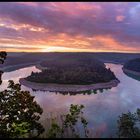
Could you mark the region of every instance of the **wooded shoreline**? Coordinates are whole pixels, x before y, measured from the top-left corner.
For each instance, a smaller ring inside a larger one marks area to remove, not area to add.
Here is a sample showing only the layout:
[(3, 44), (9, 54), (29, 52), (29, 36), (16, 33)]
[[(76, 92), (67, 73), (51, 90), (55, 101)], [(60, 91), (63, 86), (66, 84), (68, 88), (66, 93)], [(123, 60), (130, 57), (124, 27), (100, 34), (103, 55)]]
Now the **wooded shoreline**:
[(23, 78), (22, 78), (20, 79), (19, 80), (20, 84), (28, 87), (35, 90), (51, 91), (53, 92), (57, 91), (57, 92), (61, 91), (59, 92), (77, 92), (90, 90), (94, 90), (108, 88), (116, 87), (120, 82), (121, 81), (114, 79), (116, 80), (112, 80), (109, 82), (105, 83), (101, 83), (86, 85), (74, 85), (62, 84), (46, 83), (37, 83), (28, 81)]
[(125, 68), (123, 66), (122, 71), (123, 69), (124, 73), (132, 74), (136, 76), (140, 76), (140, 72), (133, 71)]

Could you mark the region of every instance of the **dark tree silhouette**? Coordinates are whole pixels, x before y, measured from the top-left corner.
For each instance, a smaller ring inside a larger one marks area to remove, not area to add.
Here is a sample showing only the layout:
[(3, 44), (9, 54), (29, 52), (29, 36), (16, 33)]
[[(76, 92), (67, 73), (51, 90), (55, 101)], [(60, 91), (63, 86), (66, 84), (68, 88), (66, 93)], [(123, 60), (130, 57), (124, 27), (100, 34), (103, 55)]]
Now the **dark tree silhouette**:
[(47, 138), (55, 138), (59, 137), (60, 138), (64, 138), (64, 133), (66, 129), (68, 129), (72, 132), (72, 136), (76, 138), (80, 138), (80, 135), (78, 131), (77, 133), (75, 127), (79, 121), (81, 123), (84, 130), (84, 133), (85, 137), (88, 137), (88, 131), (87, 126), (88, 122), (87, 121), (83, 115), (83, 111), (81, 110), (85, 107), (82, 105), (75, 105), (71, 104), (69, 111), (66, 115), (63, 115), (63, 118), (62, 123), (60, 126), (57, 121), (56, 123), (55, 121), (51, 124), (51, 128), (48, 131)]
[(6, 59), (7, 53), (5, 51), (1, 51), (0, 54), (0, 64), (3, 64), (5, 59)]
[(119, 115), (119, 120), (117, 121), (118, 123), (118, 136), (121, 138), (140, 138), (140, 109), (136, 109), (138, 110), (134, 113), (129, 112), (127, 113), (123, 113), (120, 117)]
[[(6, 59), (7, 53), (5, 51), (1, 51), (0, 54), (0, 64), (3, 64), (5, 59)], [(4, 72), (0, 70), (0, 86), (2, 82), (1, 77), (3, 73)]]
[(1, 107), (0, 114), (0, 136), (3, 137), (23, 137), (24, 135), (27, 136), (31, 134), (36, 131), (35, 135), (32, 136), (38, 136), (44, 131), (43, 127), (38, 121), (40, 118), (40, 113), (41, 115), (43, 111), (41, 108), (34, 99), (34, 96), (31, 96), (29, 92), (30, 91), (22, 91), (21, 89), (21, 85), (19, 84), (13, 84), (15, 83), (11, 80), (10, 79), (8, 88), (2, 92), (0, 92), (0, 109)]

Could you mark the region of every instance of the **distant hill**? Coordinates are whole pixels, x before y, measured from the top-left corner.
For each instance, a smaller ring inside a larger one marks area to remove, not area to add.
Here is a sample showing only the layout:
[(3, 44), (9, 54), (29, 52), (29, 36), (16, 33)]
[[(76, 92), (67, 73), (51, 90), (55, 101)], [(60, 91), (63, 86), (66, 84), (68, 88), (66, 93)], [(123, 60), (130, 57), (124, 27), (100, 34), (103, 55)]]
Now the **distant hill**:
[(24, 64), (31, 63), (36, 63), (43, 60), (59, 60), (63, 58), (64, 60), (68, 57), (74, 54), (76, 56), (80, 56), (81, 58), (85, 56), (88, 57), (92, 58), (96, 59), (95, 58), (103, 62), (116, 63), (118, 63), (123, 64), (129, 60), (133, 59), (138, 58), (140, 57), (140, 53), (109, 53), (95, 53), (81, 52), (69, 53), (71, 52), (60, 53), (56, 52), (44, 53), (38, 52), (40, 53), (8, 53), (8, 54), (7, 58), (5, 62), (1, 67), (9, 66), (14, 65)]
[(130, 60), (124, 64), (124, 68), (130, 70), (138, 72), (140, 72), (140, 58), (135, 58), (137, 59)]

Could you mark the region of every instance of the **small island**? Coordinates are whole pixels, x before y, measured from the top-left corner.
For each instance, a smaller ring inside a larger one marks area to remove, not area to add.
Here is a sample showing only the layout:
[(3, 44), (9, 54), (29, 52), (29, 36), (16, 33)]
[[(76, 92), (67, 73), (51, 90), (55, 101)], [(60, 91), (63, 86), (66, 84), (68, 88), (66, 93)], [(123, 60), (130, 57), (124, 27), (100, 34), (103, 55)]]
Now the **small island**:
[(135, 58), (137, 59), (133, 59), (128, 61), (124, 64), (123, 68), (122, 68), (124, 73), (130, 77), (140, 81), (140, 58)]
[(44, 89), (52, 91), (82, 91), (96, 89), (105, 88), (109, 88), (115, 86), (119, 83), (119, 81), (111, 70), (106, 68), (105, 64), (98, 60), (94, 58), (86, 57), (82, 58), (77, 56), (78, 57), (74, 57), (66, 59), (53, 61), (49, 60), (41, 62), (37, 67), (38, 68), (42, 70), (41, 72), (35, 72), (37, 73), (32, 72), (31, 75), (23, 79), (20, 79), (21, 84), (32, 87), (34, 87), (34, 89)]

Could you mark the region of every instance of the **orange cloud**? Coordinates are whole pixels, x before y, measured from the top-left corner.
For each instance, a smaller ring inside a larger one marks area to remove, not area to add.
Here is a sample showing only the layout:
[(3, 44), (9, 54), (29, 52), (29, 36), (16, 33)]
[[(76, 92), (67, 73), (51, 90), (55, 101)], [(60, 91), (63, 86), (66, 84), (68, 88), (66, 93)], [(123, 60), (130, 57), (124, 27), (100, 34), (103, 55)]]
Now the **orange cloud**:
[[(115, 52), (136, 52), (139, 50), (135, 48), (127, 45), (128, 44), (123, 44), (117, 41), (113, 38), (109, 36), (95, 36), (91, 37), (79, 36), (69, 36), (65, 34), (59, 34), (55, 36), (50, 36), (47, 38), (43, 40), (39, 40), (29, 41), (22, 45), (20, 44), (22, 43), (18, 42), (20, 40), (15, 40), (15, 44), (14, 42), (12, 43), (13, 45), (8, 44), (6, 45), (11, 47), (9, 49), (5, 47), (6, 50), (12, 51), (21, 51), (22, 48), (24, 52), (25, 51), (30, 52), (36, 51), (47, 52)], [(4, 42), (3, 44), (1, 43), (2, 46), (4, 46)], [(25, 45), (25, 44), (29, 44), (30, 45)], [(16, 48), (14, 47), (15, 45), (16, 47)], [(27, 49), (24, 48), (27, 47)], [(8, 42), (10, 41), (9, 39)], [(7, 41), (6, 39), (5, 41)], [(12, 49), (13, 46), (13, 50)], [(3, 49), (4, 51), (4, 48)]]
[(125, 18), (125, 16), (119, 15), (121, 16), (117, 16), (116, 19), (117, 22), (122, 22)]
[[(103, 51), (110, 51), (121, 52), (119, 51), (128, 52), (140, 52), (139, 43), (139, 36), (140, 34), (138, 26), (139, 21), (138, 15), (132, 15), (136, 18), (132, 21), (129, 14), (129, 8), (133, 12), (132, 8), (129, 4), (115, 3), (105, 4), (107, 3), (90, 3), (88, 2), (84, 3), (80, 2), (72, 3), (74, 2), (65, 3), (67, 2), (55, 3), (50, 2), (44, 3), (28, 3), (24, 2), (18, 3), (4, 3), (0, 5), (0, 47), (4, 50), (15, 51), (21, 51), (22, 49), (25, 51), (91, 51), (89, 52), (96, 51), (96, 52)], [(123, 22), (126, 17), (127, 21)], [(114, 22), (114, 18), (118, 22)], [(136, 8), (135, 12), (138, 10)]]

